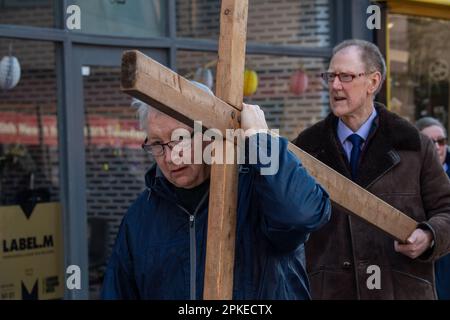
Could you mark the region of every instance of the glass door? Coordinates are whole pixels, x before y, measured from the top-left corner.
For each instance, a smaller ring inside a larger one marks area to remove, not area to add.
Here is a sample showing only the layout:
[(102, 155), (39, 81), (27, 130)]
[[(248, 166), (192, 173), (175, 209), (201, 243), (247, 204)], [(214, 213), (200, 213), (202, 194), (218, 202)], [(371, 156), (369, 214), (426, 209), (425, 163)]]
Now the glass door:
[(0, 38), (0, 225), (0, 300), (36, 300), (61, 299), (64, 293), (62, 220), (63, 212), (60, 177), (62, 169), (59, 162), (60, 146), (58, 142), (58, 109), (56, 47), (54, 43), (49, 42)]
[(389, 69), (388, 94), (388, 101), (390, 109), (412, 122), (424, 116), (432, 116), (438, 119), (449, 129), (450, 115), (449, 111), (450, 97), (449, 91), (450, 73), (450, 26), (450, 3), (446, 6), (442, 5), (441, 10), (435, 10), (435, 6), (424, 4), (411, 6), (412, 1), (396, 1), (399, 3), (388, 10), (387, 18), (388, 38), (388, 48), (387, 53)]
[[(145, 133), (140, 130), (132, 97), (120, 92), (120, 69), (121, 55), (124, 49), (108, 49), (88, 47), (77, 47), (74, 52), (79, 61), (78, 66), (82, 81), (80, 96), (83, 107), (79, 109), (84, 115), (85, 188), (86, 213), (85, 218), (87, 222), (86, 232), (88, 264), (89, 299), (99, 299), (104, 273), (118, 229), (120, 223), (129, 206), (144, 189), (144, 175), (151, 165), (153, 160), (139, 148), (145, 138)], [(143, 52), (166, 65), (166, 50), (155, 50)]]

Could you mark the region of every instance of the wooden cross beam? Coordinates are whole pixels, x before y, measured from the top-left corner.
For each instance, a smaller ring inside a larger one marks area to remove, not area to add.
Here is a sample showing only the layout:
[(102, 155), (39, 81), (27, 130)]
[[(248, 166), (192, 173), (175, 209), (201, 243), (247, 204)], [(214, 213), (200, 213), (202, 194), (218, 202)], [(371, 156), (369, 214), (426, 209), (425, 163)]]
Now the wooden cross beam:
[[(221, 28), (219, 46), (219, 58), (216, 83), (216, 97), (207, 93), (179, 75), (138, 51), (128, 51), (123, 54), (122, 61), (121, 87), (123, 91), (151, 105), (161, 111), (190, 126), (196, 121), (202, 121), (204, 128), (217, 128), (226, 137), (225, 129), (238, 129), (242, 101), (246, 27), (248, 0), (223, 0), (221, 12)], [(236, 218), (237, 182), (237, 164), (232, 165), (213, 165), (211, 172), (210, 203), (209, 208), (207, 250), (205, 272), (204, 299), (232, 299)], [(297, 156), (307, 170), (329, 193), (332, 201), (348, 210), (355, 215), (399, 241), (404, 242), (417, 226), (417, 222), (308, 154), (290, 142), (288, 149)]]
[[(237, 208), (238, 180), (238, 165), (236, 161), (232, 164), (212, 164), (211, 169), (206, 254), (203, 299), (208, 300), (231, 300), (233, 293), (233, 283)], [(218, 62), (216, 72), (216, 96), (237, 109), (232, 120), (237, 119), (237, 115), (242, 108), (243, 96), (246, 38), (248, 7), (248, 0), (222, 0), (221, 6)]]

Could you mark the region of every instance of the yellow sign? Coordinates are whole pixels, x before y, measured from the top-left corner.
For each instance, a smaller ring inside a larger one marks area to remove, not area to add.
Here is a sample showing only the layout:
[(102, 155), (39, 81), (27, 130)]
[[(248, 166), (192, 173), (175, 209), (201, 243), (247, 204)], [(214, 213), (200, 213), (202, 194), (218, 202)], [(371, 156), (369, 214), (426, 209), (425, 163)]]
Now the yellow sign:
[(408, 1), (415, 2), (420, 2), (426, 4), (437, 4), (450, 6), (450, 0), (410, 0)]
[(61, 208), (59, 203), (41, 203), (36, 205), (30, 214), (26, 214), (20, 206), (6, 206), (0, 207), (0, 300), (11, 299), (17, 300), (34, 299), (45, 300), (62, 298), (64, 291), (63, 256), (63, 247), (61, 231)]
[(387, 0), (388, 8), (388, 13), (391, 13), (408, 15), (425, 17), (441, 19), (450, 19), (450, 0)]

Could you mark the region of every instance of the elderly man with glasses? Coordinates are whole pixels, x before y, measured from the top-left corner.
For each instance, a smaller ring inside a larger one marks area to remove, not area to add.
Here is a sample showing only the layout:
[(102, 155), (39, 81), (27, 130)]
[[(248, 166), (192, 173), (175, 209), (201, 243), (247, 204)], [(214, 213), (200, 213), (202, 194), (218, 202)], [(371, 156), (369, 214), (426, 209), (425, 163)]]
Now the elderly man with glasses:
[(442, 168), (432, 141), (421, 135), (414, 126), (374, 101), (386, 76), (386, 67), (384, 59), (378, 48), (371, 43), (360, 40), (347, 40), (335, 47), (328, 70), (321, 76), (328, 87), (331, 113), (323, 120), (302, 132), (295, 141), (299, 147), (419, 222), (417, 228), (409, 237), (406, 243), (399, 243), (339, 206), (333, 204), (331, 221), (322, 229), (312, 234), (306, 246), (307, 271), (310, 277), (312, 297), (319, 299), (436, 299), (436, 293), (433, 268), (433, 261), (450, 251), (450, 182)]
[[(440, 121), (432, 117), (423, 117), (416, 122), (416, 126), (420, 131), (422, 133), (430, 138), (435, 145), (438, 156), (444, 170), (450, 178), (450, 153), (447, 144), (447, 131)], [(439, 300), (450, 300), (450, 253), (438, 259), (435, 263), (435, 273), (437, 294)]]
[[(174, 160), (178, 152), (194, 155), (196, 143), (206, 148), (200, 132), (190, 136), (177, 136), (176, 130), (194, 133), (192, 128), (142, 103), (139, 109), (140, 120), (148, 136), (142, 147), (152, 154), (156, 163), (145, 175), (146, 189), (131, 206), (124, 218), (106, 271), (102, 295), (106, 299), (201, 299), (204, 281), (207, 228), (210, 166), (203, 162), (189, 161), (177, 164)], [(241, 126), (244, 131), (258, 132), (247, 141), (255, 149), (263, 148), (279, 158), (279, 170), (271, 175), (263, 175), (263, 168), (266, 164), (259, 160), (254, 163), (247, 161), (241, 165), (239, 176), (233, 299), (310, 299), (309, 288), (304, 263), (304, 243), (311, 232), (319, 228), (329, 220), (331, 205), (327, 194), (306, 171), (296, 157), (287, 149), (288, 141), (263, 132), (267, 127), (263, 112), (258, 106), (244, 104), (241, 116)], [(279, 139), (278, 148), (271, 149), (270, 139)], [(183, 144), (180, 152), (174, 148)]]

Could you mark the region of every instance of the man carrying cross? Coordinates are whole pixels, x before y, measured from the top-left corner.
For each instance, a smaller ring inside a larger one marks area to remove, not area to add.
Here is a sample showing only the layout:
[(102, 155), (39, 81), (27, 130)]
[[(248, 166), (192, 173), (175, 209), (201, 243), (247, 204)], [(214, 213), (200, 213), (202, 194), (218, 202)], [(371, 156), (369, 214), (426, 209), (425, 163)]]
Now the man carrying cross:
[[(358, 40), (348, 40), (335, 47), (328, 71), (323, 74), (324, 81), (328, 84), (331, 112), (327, 118), (301, 133), (294, 143), (302, 149), (420, 223), (404, 243), (395, 242), (389, 237), (342, 207), (334, 204), (330, 223), (312, 235), (306, 247), (307, 270), (310, 276), (312, 297), (319, 299), (436, 299), (432, 262), (450, 250), (450, 183), (440, 163), (433, 143), (405, 120), (390, 112), (383, 106), (373, 102), (375, 95), (379, 91), (386, 74), (385, 62), (378, 48), (369, 42)], [(372, 214), (377, 217), (380, 213), (375, 210)]]
[[(145, 175), (147, 189), (139, 196), (123, 219), (105, 276), (102, 296), (106, 299), (198, 299), (202, 297), (205, 271), (209, 179), (210, 169), (207, 164), (175, 164), (173, 159), (175, 147), (181, 142), (173, 139), (172, 133), (179, 128), (193, 132), (192, 128), (142, 103), (139, 114), (148, 136), (144, 148), (153, 154), (156, 163)], [(305, 170), (294, 154), (287, 150), (288, 140), (259, 132), (268, 128), (264, 116), (259, 106), (245, 105), (241, 113), (241, 130), (258, 132), (256, 141), (253, 136), (247, 140), (256, 144), (253, 150), (273, 146), (270, 142), (262, 143), (271, 139), (279, 139), (279, 148), (267, 152), (278, 157), (279, 169), (275, 174), (261, 175), (263, 165), (259, 161), (241, 165), (239, 176), (233, 295), (233, 299), (310, 299), (309, 287), (304, 265), (304, 243), (312, 231), (316, 230), (328, 221), (331, 207), (328, 195)], [(195, 134), (190, 144), (202, 135)]]
[[(241, 119), (249, 117), (249, 112), (242, 113), (242, 97), (246, 28), (248, 0), (222, 0), (216, 86), (216, 96), (209, 94), (186, 79), (136, 50), (125, 51), (122, 58), (121, 87), (122, 91), (151, 105), (160, 111), (191, 127), (194, 120), (201, 121), (203, 130), (214, 128), (223, 134), (229, 129), (234, 130), (241, 128)], [(398, 246), (399, 251), (415, 254), (426, 246), (431, 239), (428, 231), (416, 227), (426, 228), (422, 220), (423, 214), (404, 213), (349, 179), (350, 173), (333, 169), (339, 161), (325, 164), (289, 142), (286, 148), (301, 161), (302, 165), (315, 180), (326, 189), (335, 206), (357, 217), (364, 226), (378, 229), (403, 244), (408, 242), (412, 245)], [(242, 175), (238, 175), (238, 162), (227, 163), (223, 165), (218, 163), (211, 165), (210, 178), (207, 236), (203, 298), (208, 299), (230, 299), (235, 297), (237, 280), (232, 278), (236, 273), (236, 267), (240, 262), (239, 257), (235, 260), (235, 246), (241, 245), (235, 239), (235, 235), (239, 236), (236, 213), (237, 205), (241, 205), (242, 187), (240, 191), (238, 204), (238, 188)], [(368, 106), (366, 94), (373, 95), (375, 86), (379, 89), (381, 72), (366, 72), (356, 74), (326, 74), (327, 79), (337, 76), (347, 82), (366, 75), (370, 82), (357, 83), (356, 87), (344, 90), (334, 97), (342, 103), (348, 98), (351, 106), (357, 109), (362, 105)], [(431, 230), (438, 249), (433, 249), (432, 253), (437, 255), (448, 248), (443, 230), (448, 227), (446, 223), (447, 207), (442, 212), (435, 214), (427, 227)], [(388, 159), (384, 156), (381, 160), (399, 160), (394, 152), (388, 152)], [(353, 56), (346, 63), (350, 64), (366, 60), (366, 55), (359, 61)], [(172, 140), (163, 144), (170, 148), (175, 148), (179, 145)], [(279, 188), (289, 190), (292, 176), (290, 174), (287, 188), (283, 181)], [(338, 243), (342, 239), (330, 237), (328, 245)], [(355, 169), (358, 157), (355, 151), (351, 167)], [(299, 285), (297, 279), (304, 277), (297, 272), (292, 283)], [(276, 166), (282, 168), (278, 173), (284, 172), (284, 163), (278, 160)], [(276, 272), (286, 285), (292, 282), (285, 282), (285, 273)], [(335, 270), (334, 266), (321, 265), (320, 270), (327, 268)], [(350, 261), (344, 261), (344, 268), (352, 267)], [(332, 136), (328, 136), (317, 142), (318, 146)], [(368, 265), (366, 271), (375, 270), (377, 266)], [(273, 142), (279, 139), (260, 139), (260, 141)], [(259, 166), (258, 175), (263, 175), (263, 166)], [(258, 146), (259, 151), (263, 150), (260, 144), (249, 144), (254, 147)], [(371, 89), (366, 93), (364, 86), (370, 85)], [(261, 290), (257, 297), (266, 296)], [(278, 155), (285, 155), (283, 147)], [(278, 283), (279, 278), (273, 278), (274, 284)], [(383, 169), (384, 161), (377, 163)], [(233, 143), (227, 135), (226, 142)], [(271, 196), (270, 201), (280, 201)], [(247, 120), (247, 128), (253, 128)], [(219, 138), (213, 145), (223, 140)], [(280, 147), (270, 149), (280, 151)], [(443, 198), (443, 208), (447, 200)], [(412, 234), (421, 236), (411, 238)], [(276, 293), (277, 298), (284, 296)], [(291, 292), (291, 286), (285, 292)], [(390, 199), (379, 193), (386, 200)], [(421, 220), (421, 225), (414, 218)], [(364, 259), (358, 262), (363, 265)], [(378, 287), (377, 280), (374, 287)], [(437, 194), (436, 199), (441, 200)], [(194, 138), (194, 150), (196, 145)]]

